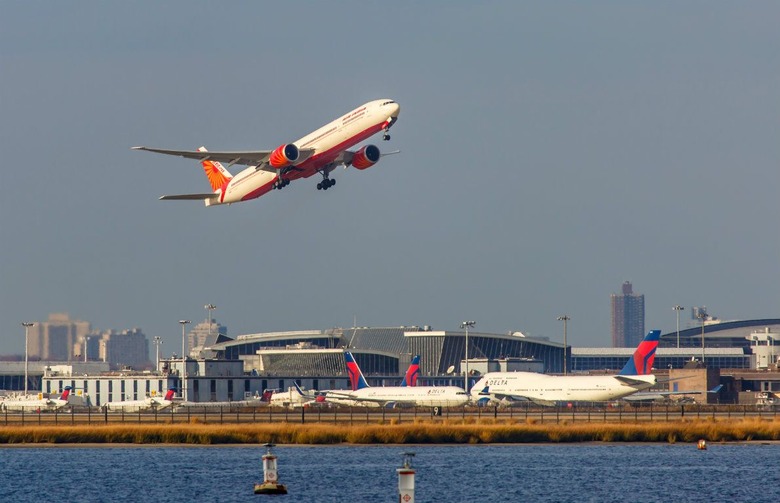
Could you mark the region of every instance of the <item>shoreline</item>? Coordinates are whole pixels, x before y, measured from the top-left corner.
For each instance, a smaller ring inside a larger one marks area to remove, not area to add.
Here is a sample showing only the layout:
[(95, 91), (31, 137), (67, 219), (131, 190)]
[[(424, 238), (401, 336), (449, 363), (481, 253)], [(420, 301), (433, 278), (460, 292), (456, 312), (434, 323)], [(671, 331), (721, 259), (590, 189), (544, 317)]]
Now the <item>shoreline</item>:
[(710, 443), (761, 442), (780, 442), (780, 420), (702, 420), (644, 423), (567, 423), (563, 424), (513, 423), (442, 423), (421, 422), (413, 424), (379, 425), (344, 425), (281, 423), (267, 424), (206, 424), (200, 423), (97, 425), (58, 425), (0, 426), (0, 447), (25, 446), (79, 446), (89, 445), (112, 446), (124, 445), (145, 446), (177, 445), (182, 446), (255, 446), (270, 442), (279, 445), (473, 445), (607, 443), (693, 443), (703, 439)]

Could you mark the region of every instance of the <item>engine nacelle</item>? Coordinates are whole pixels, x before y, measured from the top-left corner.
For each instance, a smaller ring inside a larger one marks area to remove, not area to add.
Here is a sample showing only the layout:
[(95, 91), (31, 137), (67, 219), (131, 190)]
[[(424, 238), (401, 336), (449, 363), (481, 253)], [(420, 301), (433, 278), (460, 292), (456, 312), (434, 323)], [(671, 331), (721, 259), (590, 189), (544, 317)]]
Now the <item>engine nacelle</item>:
[(379, 148), (374, 145), (366, 145), (354, 153), (351, 163), (354, 167), (360, 170), (366, 169), (374, 165), (379, 160), (381, 156)]
[(272, 167), (278, 169), (288, 166), (298, 160), (299, 156), (299, 149), (293, 144), (284, 144), (275, 149), (270, 155), (269, 162)]

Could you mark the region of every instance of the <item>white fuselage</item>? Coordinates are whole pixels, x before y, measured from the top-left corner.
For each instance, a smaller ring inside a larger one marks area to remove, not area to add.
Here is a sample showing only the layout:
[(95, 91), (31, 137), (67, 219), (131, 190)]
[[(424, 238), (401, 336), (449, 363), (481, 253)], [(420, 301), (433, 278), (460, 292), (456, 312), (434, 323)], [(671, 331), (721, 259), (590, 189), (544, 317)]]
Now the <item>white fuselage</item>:
[[(613, 376), (559, 376), (528, 372), (492, 372), (486, 374), (473, 386), (471, 393), (474, 400), (487, 397), (494, 399), (502, 397), (514, 397), (527, 399), (539, 403), (573, 402), (577, 401), (598, 402), (614, 400), (651, 387), (656, 383), (655, 375), (624, 376), (637, 383), (628, 384)], [(485, 387), (488, 387), (489, 395), (481, 395)]]
[[(400, 106), (388, 100), (376, 100), (364, 104), (293, 143), (300, 149), (313, 149), (314, 153), (295, 165), (295, 169), (284, 176), (291, 180), (310, 177), (323, 169), (332, 170), (331, 165), (341, 152), (357, 144), (382, 130), (390, 117), (397, 117)], [(233, 203), (259, 197), (272, 189), (278, 177), (276, 173), (257, 169), (252, 165), (231, 179), (222, 195), (216, 200), (207, 201), (208, 205)]]
[(49, 411), (61, 408), (68, 404), (68, 400), (54, 399), (48, 399), (44, 398), (38, 399), (21, 398), (23, 399), (10, 398), (1, 402), (0, 403), (0, 408), (9, 411), (35, 411), (39, 410), (44, 411)]
[(177, 408), (204, 409), (222, 409), (269, 406), (269, 403), (258, 398), (256, 399), (252, 399), (231, 401), (199, 402), (193, 402), (189, 401), (185, 402), (174, 402), (174, 407)]
[(171, 406), (173, 402), (170, 400), (166, 400), (161, 398), (147, 397), (146, 399), (140, 400), (133, 400), (112, 402), (108, 402), (103, 405), (108, 411), (139, 412), (154, 409), (161, 410)]
[(465, 405), (469, 400), (467, 393), (461, 388), (450, 386), (435, 387), (431, 386), (419, 386), (415, 387), (368, 387), (353, 391), (337, 391), (327, 392), (326, 401), (344, 405), (372, 406), (376, 407), (388, 404), (394, 404), (410, 406), (429, 406), (452, 407)]

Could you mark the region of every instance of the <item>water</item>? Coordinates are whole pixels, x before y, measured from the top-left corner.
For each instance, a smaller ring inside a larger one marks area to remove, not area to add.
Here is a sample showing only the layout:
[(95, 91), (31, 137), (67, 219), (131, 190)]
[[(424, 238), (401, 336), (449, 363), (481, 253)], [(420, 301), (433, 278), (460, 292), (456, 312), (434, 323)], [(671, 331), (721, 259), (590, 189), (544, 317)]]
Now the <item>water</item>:
[(288, 496), (253, 495), (253, 482), (262, 480), (261, 447), (104, 447), (0, 448), (0, 503), (17, 503), (47, 501), (90, 502), (229, 502), (262, 501), (269, 498), (284, 502), (397, 502), (397, 467), (401, 465), (403, 451), (415, 451), (414, 466), (417, 471), (416, 502), (648, 502), (777, 501), (780, 495), (780, 444), (711, 444), (705, 452), (690, 444), (576, 444), (564, 445), (399, 446), (361, 446), (329, 447), (279, 446), (274, 449), (278, 457), (280, 481), (288, 486)]

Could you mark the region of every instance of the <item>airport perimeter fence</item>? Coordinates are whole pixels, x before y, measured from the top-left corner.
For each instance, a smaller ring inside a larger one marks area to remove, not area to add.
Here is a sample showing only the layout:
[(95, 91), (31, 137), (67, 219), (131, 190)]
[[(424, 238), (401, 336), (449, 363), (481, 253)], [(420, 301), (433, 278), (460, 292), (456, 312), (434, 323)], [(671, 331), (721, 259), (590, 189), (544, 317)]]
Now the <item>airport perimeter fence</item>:
[(573, 406), (547, 407), (532, 405), (509, 407), (464, 407), (450, 408), (428, 407), (400, 408), (341, 407), (333, 408), (300, 408), (294, 409), (275, 407), (241, 408), (201, 408), (195, 407), (166, 409), (158, 411), (114, 412), (96, 408), (77, 408), (55, 411), (4, 411), (0, 419), (2, 426), (130, 424), (196, 424), (313, 423), (357, 425), (362, 424), (398, 424), (418, 422), (457, 422), (468, 423), (491, 422), (499, 423), (528, 422), (547, 424), (581, 422), (604, 423), (635, 423), (655, 421), (673, 421), (699, 419), (754, 419), (777, 420), (779, 408), (753, 405), (714, 405), (676, 404), (662, 405), (649, 404), (634, 406)]

